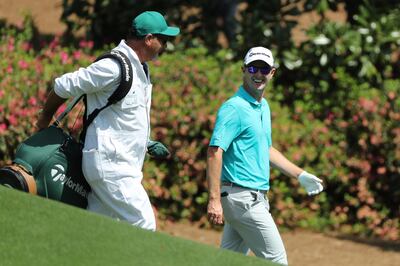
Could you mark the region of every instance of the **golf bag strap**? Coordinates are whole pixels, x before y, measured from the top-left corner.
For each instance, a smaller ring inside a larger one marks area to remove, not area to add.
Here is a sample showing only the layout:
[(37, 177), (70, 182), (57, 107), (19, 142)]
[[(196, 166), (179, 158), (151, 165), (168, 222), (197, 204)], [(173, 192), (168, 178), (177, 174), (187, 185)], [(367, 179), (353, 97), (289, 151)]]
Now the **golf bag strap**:
[(120, 83), (118, 87), (112, 94), (108, 99), (106, 105), (100, 108), (96, 108), (86, 119), (87, 105), (87, 99), (86, 95), (82, 96), (84, 97), (85, 111), (83, 123), (83, 129), (80, 136), (80, 140), (83, 145), (87, 129), (89, 126), (100, 112), (109, 106), (116, 103), (124, 98), (128, 93), (132, 85), (132, 79), (133, 71), (130, 62), (129, 58), (123, 53), (116, 50), (112, 50), (112, 51), (104, 54), (98, 57), (95, 61), (96, 62), (102, 59), (111, 58), (117, 60), (121, 67), (121, 79)]
[(74, 107), (84, 96), (85, 95), (81, 95), (76, 97), (75, 97), (67, 106), (65, 110), (56, 118), (52, 125), (57, 126), (59, 126), (61, 123), (61, 121)]
[(20, 165), (13, 163), (13, 164), (7, 167), (8, 168), (18, 173), (22, 176), (25, 181), (28, 188), (28, 192), (36, 195), (37, 193), (37, 188), (35, 180), (33, 176), (21, 165)]

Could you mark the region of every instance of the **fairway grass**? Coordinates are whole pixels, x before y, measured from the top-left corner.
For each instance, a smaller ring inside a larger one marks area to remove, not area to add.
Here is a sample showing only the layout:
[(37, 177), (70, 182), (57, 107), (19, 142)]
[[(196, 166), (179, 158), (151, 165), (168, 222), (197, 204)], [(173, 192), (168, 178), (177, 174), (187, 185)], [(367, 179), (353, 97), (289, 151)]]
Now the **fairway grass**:
[(64, 204), (0, 186), (0, 265), (37, 265), (44, 266), (69, 265), (73, 266), (78, 265), (152, 265), (203, 265), (207, 266), (254, 265), (275, 265), (259, 258), (246, 256), (184, 239), (170, 236), (160, 232), (151, 232), (132, 226), (127, 223), (118, 221)]

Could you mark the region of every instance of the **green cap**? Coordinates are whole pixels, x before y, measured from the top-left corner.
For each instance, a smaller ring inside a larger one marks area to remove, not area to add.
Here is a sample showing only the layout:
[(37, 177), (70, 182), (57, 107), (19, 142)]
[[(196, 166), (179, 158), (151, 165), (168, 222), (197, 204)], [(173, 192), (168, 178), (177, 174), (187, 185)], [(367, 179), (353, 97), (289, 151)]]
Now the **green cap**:
[(160, 13), (153, 11), (147, 11), (138, 15), (132, 22), (133, 27), (136, 31), (139, 36), (143, 36), (149, 34), (158, 34), (170, 36), (175, 36), (180, 33), (180, 29), (176, 27), (169, 27), (166, 22), (164, 18)]

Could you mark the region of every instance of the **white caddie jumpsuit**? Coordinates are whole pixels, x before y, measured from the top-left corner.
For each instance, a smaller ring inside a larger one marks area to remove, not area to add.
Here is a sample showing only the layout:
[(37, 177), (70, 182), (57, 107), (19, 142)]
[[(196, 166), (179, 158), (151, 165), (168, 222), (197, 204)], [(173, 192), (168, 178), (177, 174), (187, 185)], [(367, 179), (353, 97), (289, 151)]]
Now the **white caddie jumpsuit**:
[[(155, 230), (156, 226), (155, 217), (148, 196), (141, 183), (143, 177), (142, 170), (150, 129), (150, 112), (152, 85), (142, 66), (136, 53), (122, 40), (115, 49), (120, 51), (127, 55), (132, 64), (133, 72), (133, 83), (131, 89), (124, 99), (100, 112), (88, 128), (83, 151), (82, 168), (85, 176), (92, 189), (88, 198), (88, 210), (123, 220), (145, 229)], [(63, 98), (68, 98), (87, 93), (87, 114), (91, 113), (94, 109), (103, 107), (107, 103), (107, 99), (118, 86), (120, 82), (120, 68), (117, 61), (107, 58), (94, 63), (86, 68), (82, 68), (72, 73), (67, 73), (55, 80), (54, 90), (57, 95)]]

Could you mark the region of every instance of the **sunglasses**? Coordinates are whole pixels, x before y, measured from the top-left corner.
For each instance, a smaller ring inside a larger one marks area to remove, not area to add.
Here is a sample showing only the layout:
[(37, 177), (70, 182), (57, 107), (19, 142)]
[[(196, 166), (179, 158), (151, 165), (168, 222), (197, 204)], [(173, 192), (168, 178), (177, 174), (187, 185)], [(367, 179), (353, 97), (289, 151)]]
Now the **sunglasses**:
[(161, 43), (165, 45), (167, 43), (168, 39), (168, 37), (160, 34), (156, 34), (152, 35), (155, 36)]
[(269, 74), (272, 69), (273, 68), (269, 66), (263, 67), (248, 66), (246, 67), (249, 73), (252, 74), (256, 74), (259, 70), (261, 73), (261, 74), (265, 75)]

